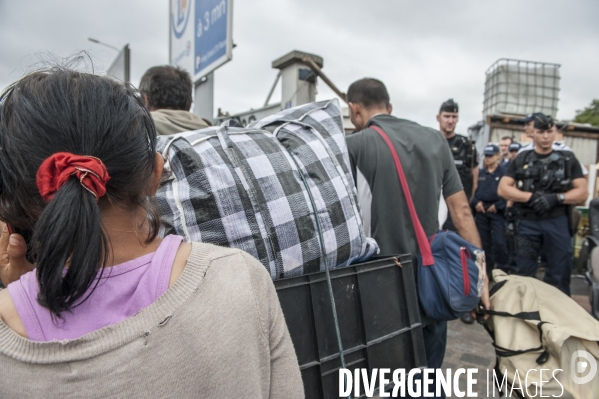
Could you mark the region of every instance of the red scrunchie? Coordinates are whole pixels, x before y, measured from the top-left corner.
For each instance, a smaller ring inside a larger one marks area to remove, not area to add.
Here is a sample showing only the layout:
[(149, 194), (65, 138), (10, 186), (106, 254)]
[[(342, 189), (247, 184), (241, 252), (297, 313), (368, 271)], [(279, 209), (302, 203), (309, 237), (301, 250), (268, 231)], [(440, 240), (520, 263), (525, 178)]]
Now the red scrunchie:
[(109, 181), (110, 177), (105, 166), (100, 159), (90, 156), (81, 156), (66, 152), (60, 152), (52, 155), (43, 161), (38, 170), (36, 176), (36, 183), (43, 200), (49, 202), (71, 176), (75, 176), (80, 182), (84, 188), (90, 192), (97, 198), (102, 197), (106, 192), (105, 184)]

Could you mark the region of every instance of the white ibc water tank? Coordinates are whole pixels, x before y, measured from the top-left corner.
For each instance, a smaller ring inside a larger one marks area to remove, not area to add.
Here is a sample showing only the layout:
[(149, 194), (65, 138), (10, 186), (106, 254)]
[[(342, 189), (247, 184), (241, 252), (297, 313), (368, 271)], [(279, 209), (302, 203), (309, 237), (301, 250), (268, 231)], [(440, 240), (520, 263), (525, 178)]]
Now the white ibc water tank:
[(504, 114), (515, 115), (527, 115), (533, 112), (542, 112), (555, 118), (558, 108), (560, 75), (559, 71), (560, 65), (547, 63), (508, 59), (498, 59), (486, 72), (483, 116)]

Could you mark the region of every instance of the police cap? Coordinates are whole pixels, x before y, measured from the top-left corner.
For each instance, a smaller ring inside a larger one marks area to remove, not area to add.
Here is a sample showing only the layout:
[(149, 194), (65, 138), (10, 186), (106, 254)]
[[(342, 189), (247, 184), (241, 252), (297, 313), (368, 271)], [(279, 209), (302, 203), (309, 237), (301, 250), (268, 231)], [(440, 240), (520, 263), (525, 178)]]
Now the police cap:
[(528, 116), (522, 119), (521, 118), (521, 122), (527, 123), (533, 121), (537, 115), (545, 115), (539, 112), (535, 112), (528, 115)]
[(509, 149), (510, 153), (512, 151), (519, 151), (521, 148), (521, 144), (519, 143), (514, 143), (510, 144), (508, 149)]
[(500, 151), (498, 146), (493, 144), (488, 144), (484, 149), (484, 155), (487, 156), (491, 156), (499, 153)]
[(454, 102), (454, 100), (453, 99), (449, 99), (443, 103), (440, 108), (439, 113), (444, 112), (458, 113), (458, 104)]
[(541, 113), (537, 113), (534, 118), (534, 127), (535, 129), (544, 130), (548, 130), (552, 128), (555, 124), (554, 120), (551, 117)]

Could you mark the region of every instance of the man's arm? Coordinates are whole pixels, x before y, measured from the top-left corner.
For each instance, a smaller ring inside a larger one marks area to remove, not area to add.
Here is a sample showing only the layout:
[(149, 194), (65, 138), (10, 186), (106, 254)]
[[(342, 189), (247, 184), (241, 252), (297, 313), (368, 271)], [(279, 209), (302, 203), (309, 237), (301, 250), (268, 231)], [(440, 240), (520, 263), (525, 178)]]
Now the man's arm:
[[(588, 171), (585, 166), (581, 163), (580, 165), (583, 170), (584, 177), (585, 181), (585, 184), (588, 188), (588, 184), (589, 176)], [(586, 198), (585, 200), (575, 204), (573, 205), (581, 206), (585, 206), (586, 204)], [(587, 196), (588, 198), (588, 195)]]
[(512, 202), (516, 202), (525, 203), (529, 201), (532, 196), (532, 193), (524, 191), (522, 191), (515, 187), (515, 179), (509, 176), (503, 176), (500, 181), (498, 188), (498, 195), (503, 198), (507, 200)]
[(362, 147), (362, 138), (363, 134), (358, 136), (357, 132), (346, 137), (346, 142), (347, 146), (348, 154), (350, 161), (352, 176), (354, 179), (354, 185), (357, 181), (357, 158), (360, 151)]
[(466, 198), (464, 190), (461, 190), (445, 198), (449, 212), (458, 234), (463, 238), (480, 248), (482, 247), (479, 235), (476, 228), (469, 204)]
[[(476, 191), (478, 183), (479, 171), (479, 167), (478, 156), (476, 148), (474, 144), (475, 143), (470, 142), (471, 148), (471, 154), (472, 158), (471, 167), (471, 171), (473, 178), (473, 192), (472, 190), (473, 196)], [(469, 201), (472, 198), (468, 198)]]
[(577, 178), (572, 181), (573, 188), (564, 194), (565, 198), (563, 203), (573, 205), (585, 202), (588, 196), (587, 183), (586, 178)]

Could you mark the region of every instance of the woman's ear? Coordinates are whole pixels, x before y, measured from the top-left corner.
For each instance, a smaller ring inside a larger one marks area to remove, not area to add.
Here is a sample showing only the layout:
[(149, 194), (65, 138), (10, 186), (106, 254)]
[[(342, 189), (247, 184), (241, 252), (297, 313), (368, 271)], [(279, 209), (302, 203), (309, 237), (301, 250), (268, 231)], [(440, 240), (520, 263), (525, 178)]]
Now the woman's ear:
[(155, 163), (151, 178), (152, 180), (152, 190), (151, 195), (154, 196), (158, 190), (164, 167), (164, 159), (160, 153), (156, 152), (155, 155)]

